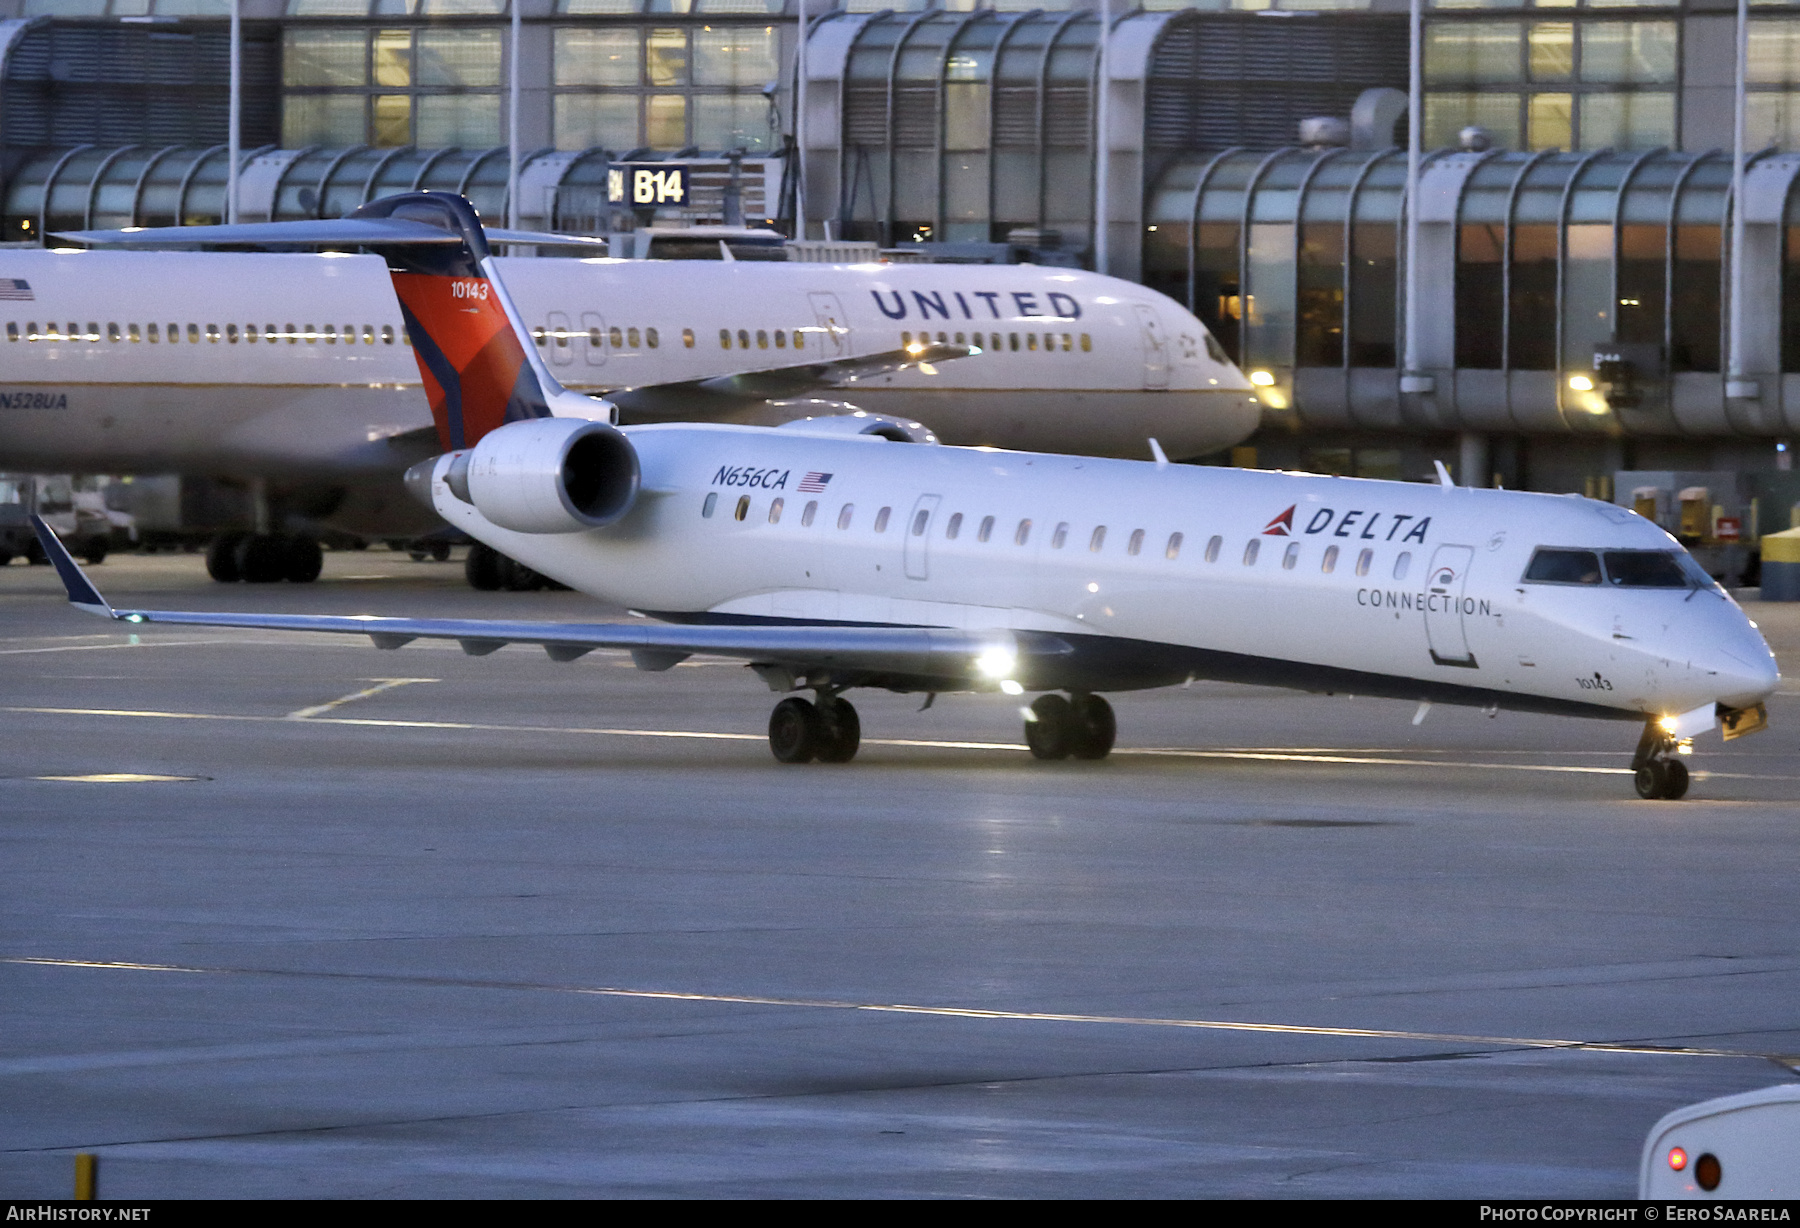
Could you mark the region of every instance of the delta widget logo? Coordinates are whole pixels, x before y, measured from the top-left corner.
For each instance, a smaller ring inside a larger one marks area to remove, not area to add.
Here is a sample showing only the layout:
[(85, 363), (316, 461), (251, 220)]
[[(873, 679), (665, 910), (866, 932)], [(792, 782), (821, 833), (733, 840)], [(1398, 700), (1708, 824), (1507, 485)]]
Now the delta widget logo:
[(1262, 535), (1281, 536), (1292, 536), (1294, 515), (1297, 505), (1291, 505), (1288, 509), (1270, 520), (1262, 531)]

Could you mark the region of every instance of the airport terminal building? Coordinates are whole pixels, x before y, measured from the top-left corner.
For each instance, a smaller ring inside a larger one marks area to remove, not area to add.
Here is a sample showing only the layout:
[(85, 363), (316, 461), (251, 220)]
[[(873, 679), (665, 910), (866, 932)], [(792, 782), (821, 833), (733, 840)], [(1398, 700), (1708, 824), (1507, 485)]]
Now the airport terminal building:
[[(1787, 527), (1789, 444), (1800, 423), (1800, 5), (1756, 4), (1750, 24), (1743, 320), (1729, 313), (1734, 7), (1712, 0), (1649, 3), (1444, 0), (1428, 7), (1416, 342), (1429, 391), (1403, 393), (1406, 11), (1388, 0), (1246, 0), (1114, 9), (1110, 64), (1100, 80), (1098, 6), (810, 5), (803, 77), (795, 67), (802, 14), (795, 0), (527, 0), (520, 13), (520, 224), (585, 231), (725, 218), (730, 195), (750, 222), (956, 257), (1094, 260), (1097, 171), (1107, 184), (1106, 268), (1189, 304), (1265, 391), (1259, 462), (1375, 476), (1418, 476), (1434, 455), (1457, 461), (1465, 480), (1604, 493), (1618, 470), (1731, 471), (1750, 476), (1765, 531)], [(333, 217), (377, 195), (420, 187), (465, 192), (488, 217), (507, 213), (508, 0), (244, 0), (242, 218)], [(213, 220), (225, 213), (226, 0), (0, 0), (0, 239), (32, 244), (54, 229)], [(635, 217), (606, 198), (606, 168), (620, 161), (688, 163), (695, 191), (682, 207)]]

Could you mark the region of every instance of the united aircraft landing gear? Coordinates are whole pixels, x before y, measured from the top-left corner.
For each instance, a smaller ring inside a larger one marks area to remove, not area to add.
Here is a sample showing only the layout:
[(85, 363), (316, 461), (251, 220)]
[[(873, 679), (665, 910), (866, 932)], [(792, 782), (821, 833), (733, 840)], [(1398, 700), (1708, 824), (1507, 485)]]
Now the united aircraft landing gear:
[(316, 538), (298, 534), (255, 533), (236, 531), (222, 534), (211, 541), (205, 562), (210, 577), (217, 582), (271, 583), (286, 580), (297, 584), (316, 581), (322, 569), (322, 550)]
[(770, 717), (769, 738), (772, 752), (778, 761), (785, 763), (805, 763), (815, 760), (826, 763), (845, 763), (853, 759), (860, 745), (860, 720), (853, 706), (842, 698), (822, 692), (817, 705), (799, 697), (790, 697), (777, 704)]
[(1056, 760), (1068, 757), (1092, 760), (1104, 759), (1111, 751), (1116, 737), (1116, 720), (1110, 704), (1102, 697), (1089, 693), (1075, 693), (1070, 700), (1054, 693), (1041, 696), (1032, 704), (1025, 726), (1026, 741), (1034, 757), (1043, 760)]
[(1647, 723), (1632, 764), (1636, 792), (1642, 799), (1678, 800), (1686, 794), (1691, 779), (1686, 764), (1676, 757), (1679, 744), (1663, 729), (1658, 721), (1653, 719)]

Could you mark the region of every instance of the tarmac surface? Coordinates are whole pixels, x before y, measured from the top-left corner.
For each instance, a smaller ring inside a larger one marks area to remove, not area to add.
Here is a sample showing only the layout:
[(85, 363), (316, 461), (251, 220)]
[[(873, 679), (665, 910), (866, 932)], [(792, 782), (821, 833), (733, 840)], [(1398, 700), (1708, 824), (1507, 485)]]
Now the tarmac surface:
[[(852, 766), (779, 766), (766, 750), (767, 689), (738, 664), (700, 660), (648, 675), (617, 653), (559, 665), (527, 647), (469, 659), (452, 644), (379, 652), (360, 639), (158, 628), (134, 634), (68, 608), (49, 569), (12, 564), (0, 581), (0, 1197), (67, 1197), (76, 1151), (99, 1154), (101, 1197), (941, 1196), (1632, 1197), (1644, 1135), (1672, 1107), (1793, 1079), (1800, 1060), (1800, 606), (1750, 605), (1785, 666), (1768, 733), (1699, 743), (1687, 801), (1640, 802), (1625, 769), (1637, 734), (1630, 725), (1437, 708), (1416, 728), (1411, 704), (1212, 685), (1116, 696), (1121, 749), (1107, 762), (1038, 764), (1022, 748), (1016, 699), (857, 694), (865, 746)], [(479, 594), (462, 586), (461, 568), (375, 551), (331, 554), (315, 586), (213, 586), (195, 556), (114, 557), (92, 575), (119, 605), (486, 617), (627, 618), (575, 593)]]

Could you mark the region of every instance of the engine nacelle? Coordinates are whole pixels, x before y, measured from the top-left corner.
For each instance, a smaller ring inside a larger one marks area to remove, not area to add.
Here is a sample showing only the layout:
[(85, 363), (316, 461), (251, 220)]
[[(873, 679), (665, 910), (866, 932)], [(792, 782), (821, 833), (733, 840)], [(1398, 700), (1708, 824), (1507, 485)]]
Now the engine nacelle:
[(606, 526), (624, 516), (633, 506), (640, 486), (640, 469), (634, 447), (626, 436), (608, 424), (591, 420), (566, 418), (543, 418), (509, 423), (483, 436), (472, 449), (455, 457), (444, 476), (453, 494), (474, 506), (484, 517), (499, 527), (524, 533), (567, 533)]

